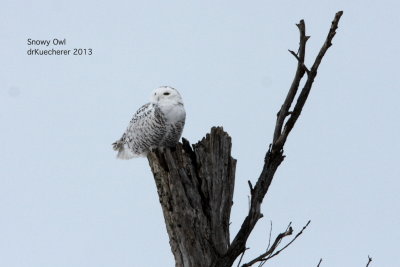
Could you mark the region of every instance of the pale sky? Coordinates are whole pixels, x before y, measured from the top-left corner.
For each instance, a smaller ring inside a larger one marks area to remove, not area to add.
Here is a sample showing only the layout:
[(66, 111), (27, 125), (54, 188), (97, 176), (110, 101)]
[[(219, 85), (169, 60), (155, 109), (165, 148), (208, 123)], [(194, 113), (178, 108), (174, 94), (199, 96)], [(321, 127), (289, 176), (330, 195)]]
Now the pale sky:
[[(333, 45), (324, 59), (305, 108), (285, 147), (286, 158), (278, 170), (262, 208), (265, 217), (257, 225), (247, 245), (245, 261), (262, 253), (268, 242), (269, 224), (273, 222), (273, 236), (284, 230), (291, 220), (295, 230), (300, 230), (309, 219), (313, 222), (300, 238), (283, 253), (270, 261), (269, 266), (316, 266), (321, 257), (323, 267), (344, 266), (365, 266), (368, 254), (374, 259), (370, 266), (399, 266), (400, 217), (399, 104), (400, 3), (396, 1), (246, 1), (177, 1), (27, 1), (3, 0), (0, 11), (1, 42), (0, 47), (0, 120), (1, 127), (0, 182), (0, 267), (98, 267), (175, 266), (152, 174), (145, 158), (122, 161), (116, 159), (110, 144), (120, 137), (134, 112), (149, 99), (152, 90), (162, 84), (178, 88), (184, 99), (187, 115), (183, 136), (195, 144), (214, 126), (222, 126), (233, 138), (233, 156), (238, 160), (231, 230), (233, 238), (247, 213), (249, 192), (247, 180), (255, 182), (262, 167), (264, 155), (272, 137), (275, 118), (292, 80), (297, 62), (287, 49), (297, 50), (298, 33), (295, 23), (304, 18), (309, 39), (305, 61), (310, 65), (323, 42), (335, 13), (340, 10), (344, 11)], [(29, 56), (26, 51), (31, 48), (52, 49), (92, 49), (92, 55)], [(28, 46), (28, 38), (36, 40), (67, 39), (65, 46)]]

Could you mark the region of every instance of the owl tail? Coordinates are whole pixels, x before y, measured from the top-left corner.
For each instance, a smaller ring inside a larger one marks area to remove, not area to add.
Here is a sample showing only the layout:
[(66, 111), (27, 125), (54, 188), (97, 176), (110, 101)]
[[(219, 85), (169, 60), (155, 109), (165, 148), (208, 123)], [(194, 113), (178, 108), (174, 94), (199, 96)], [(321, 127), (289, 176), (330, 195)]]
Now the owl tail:
[(112, 145), (114, 150), (117, 151), (118, 151), (117, 158), (122, 159), (130, 159), (134, 157), (134, 155), (128, 150), (130, 149), (126, 147), (126, 144), (125, 144), (120, 140), (115, 142)]
[(115, 151), (119, 151), (119, 150), (123, 149), (123, 142), (120, 141), (122, 140), (119, 140), (117, 141), (112, 144), (113, 148)]

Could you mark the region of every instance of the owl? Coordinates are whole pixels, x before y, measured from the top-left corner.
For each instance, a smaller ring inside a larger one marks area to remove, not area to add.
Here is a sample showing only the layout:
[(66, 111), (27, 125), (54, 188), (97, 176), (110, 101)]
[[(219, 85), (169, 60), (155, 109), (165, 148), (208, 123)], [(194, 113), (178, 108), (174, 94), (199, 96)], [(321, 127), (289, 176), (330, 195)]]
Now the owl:
[(154, 90), (150, 98), (150, 102), (144, 105), (136, 111), (127, 128), (120, 139), (112, 144), (114, 150), (118, 151), (117, 158), (122, 159), (130, 159), (134, 157), (142, 157), (146, 156), (148, 152), (155, 148), (164, 147), (175, 147), (181, 136), (185, 122), (186, 114), (181, 96), (177, 90), (168, 86), (163, 86)]

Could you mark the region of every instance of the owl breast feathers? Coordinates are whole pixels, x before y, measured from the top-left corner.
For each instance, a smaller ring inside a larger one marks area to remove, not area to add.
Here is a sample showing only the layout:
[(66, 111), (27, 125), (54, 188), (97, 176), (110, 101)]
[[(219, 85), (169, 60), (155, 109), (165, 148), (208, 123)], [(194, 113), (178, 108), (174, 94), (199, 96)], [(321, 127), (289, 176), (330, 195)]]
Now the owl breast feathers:
[(120, 139), (112, 144), (114, 150), (118, 151), (117, 158), (124, 159), (129, 159), (135, 157), (146, 156), (151, 149), (161, 147), (173, 147), (178, 143), (182, 133), (185, 122), (186, 115), (182, 99), (178, 91), (172, 87), (166, 86), (155, 89), (152, 95), (150, 103), (144, 105), (135, 113), (126, 130)]

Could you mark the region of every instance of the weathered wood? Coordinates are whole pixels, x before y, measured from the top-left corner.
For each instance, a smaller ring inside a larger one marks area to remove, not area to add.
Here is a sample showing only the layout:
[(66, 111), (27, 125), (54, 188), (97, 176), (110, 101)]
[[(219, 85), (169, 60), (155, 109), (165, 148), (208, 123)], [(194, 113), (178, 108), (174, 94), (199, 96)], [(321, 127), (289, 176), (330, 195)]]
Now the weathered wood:
[(166, 149), (162, 151), (157, 150), (148, 154), (148, 160), (153, 173), (169, 236), (171, 248), (174, 255), (177, 267), (208, 267), (219, 258), (227, 252), (230, 243), (229, 234), (229, 221), (232, 203), (235, 177), (236, 160), (231, 157), (231, 137), (221, 128), (211, 128), (211, 133), (191, 148), (189, 142), (183, 138), (183, 144), (178, 144), (175, 149)]

